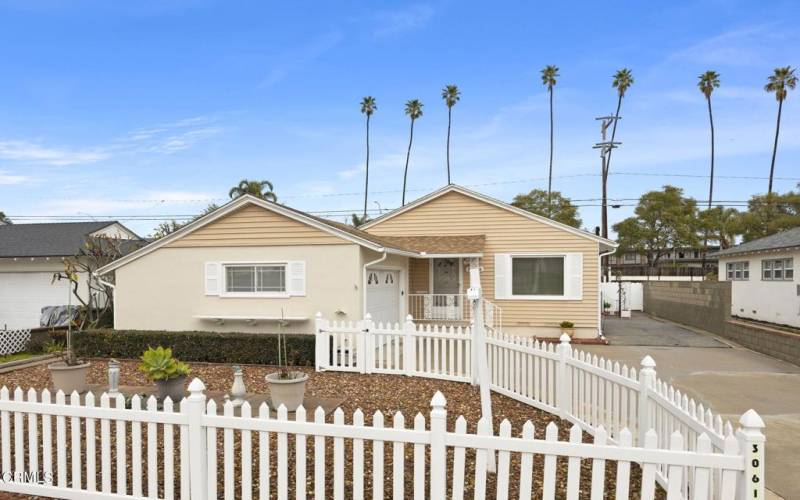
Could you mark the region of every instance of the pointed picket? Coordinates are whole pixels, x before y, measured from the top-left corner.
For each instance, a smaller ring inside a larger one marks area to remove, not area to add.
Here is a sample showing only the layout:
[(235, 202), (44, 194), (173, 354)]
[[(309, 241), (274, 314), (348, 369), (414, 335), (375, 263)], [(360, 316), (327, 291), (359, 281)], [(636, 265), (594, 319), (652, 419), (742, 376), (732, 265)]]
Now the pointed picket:
[[(277, 494), (279, 500), (287, 500), (288, 496), (288, 437), (286, 432), (277, 432), (277, 458), (276, 465), (278, 470), (277, 479)], [(281, 404), (277, 410), (277, 421), (288, 421), (288, 413), (285, 405)]]
[[(174, 426), (171, 424), (164, 424), (163, 429), (163, 466), (164, 498), (167, 500), (172, 500), (174, 497), (174, 482), (175, 478), (174, 467)], [(170, 414), (174, 412), (174, 403), (168, 395), (163, 402), (163, 413)]]
[[(259, 500), (266, 500), (270, 498), (270, 438), (268, 432), (260, 431), (259, 436)], [(259, 419), (265, 420), (269, 420), (270, 415), (269, 408), (264, 401), (259, 407)]]
[[(207, 469), (206, 478), (208, 498), (218, 498), (217, 489), (218, 488), (217, 469), (218, 454), (217, 449), (217, 428), (209, 425), (206, 429)], [(217, 402), (213, 399), (209, 399), (206, 405), (206, 414), (211, 415), (217, 415)]]
[[(455, 447), (453, 451), (452, 493), (452, 500), (463, 500), (464, 496), (465, 468), (465, 461), (466, 449), (462, 447)], [(466, 419), (460, 415), (456, 421), (455, 432), (457, 434), (463, 435), (467, 433), (467, 424)]]
[[(384, 498), (384, 441), (375, 439), (372, 443), (373, 469), (373, 493), (372, 497), (376, 499)], [(376, 411), (373, 416), (372, 423), (372, 427), (376, 429), (384, 429), (384, 416), (380, 411)]]
[[(393, 476), (392, 480), (393, 488), (393, 498), (404, 498), (405, 469), (404, 446), (404, 442), (395, 441), (393, 444)], [(394, 414), (393, 423), (394, 429), (405, 429), (405, 419), (401, 411)]]
[[(683, 467), (677, 465), (673, 465), (668, 468), (667, 477), (668, 482), (667, 491), (667, 500), (678, 500), (683, 498), (683, 494), (682, 490), (683, 484)], [(670, 450), (679, 451), (683, 449), (683, 436), (676, 430), (670, 437)]]
[[(544, 460), (544, 466), (543, 487), (542, 498), (546, 500), (551, 500), (555, 498), (556, 474), (556, 455), (545, 455)], [(550, 422), (546, 428), (545, 437), (547, 441), (558, 441), (558, 427), (554, 422)]]
[[(157, 498), (159, 488), (158, 473), (158, 427), (156, 421), (151, 421), (147, 423), (147, 465), (148, 469), (147, 476), (147, 495), (151, 498)], [(147, 401), (147, 411), (153, 415), (157, 412), (158, 406), (158, 402), (155, 396), (150, 396)]]
[[(629, 496), (630, 461), (618, 461), (617, 464), (616, 489), (616, 500), (627, 500)], [(619, 446), (625, 448), (632, 446), (633, 439), (632, 434), (627, 427), (622, 429), (619, 435)]]
[[(580, 476), (580, 468), (581, 460), (579, 456), (570, 456), (568, 460), (567, 483), (567, 489), (566, 496), (567, 500), (576, 500), (579, 498)], [(582, 429), (577, 425), (573, 425), (570, 431), (569, 442), (577, 444), (582, 442)]]
[[(95, 451), (96, 435), (96, 419), (92, 418), (85, 418), (86, 464), (86, 489), (91, 492), (96, 491), (96, 455)], [(91, 392), (87, 392), (84, 398), (84, 406), (88, 408), (95, 408), (95, 395)]]
[[(295, 439), (295, 484), (296, 498), (299, 500), (306, 498), (306, 443), (307, 437), (303, 434), (296, 434)], [(295, 421), (303, 423), (307, 422), (306, 410), (301, 404), (295, 411)], [(249, 456), (250, 451), (248, 443), (246, 456), (244, 450), (245, 446), (243, 440), (243, 446), (242, 457)], [(245, 409), (244, 405), (247, 405), (247, 412), (249, 416), (249, 403), (244, 403), (242, 410), (242, 416), (245, 417)], [(250, 496), (243, 493), (242, 500), (248, 500)], [(248, 459), (247, 468), (250, 465)], [(246, 466), (243, 460), (243, 468)], [(242, 482), (244, 488), (244, 478)]]
[[(363, 482), (364, 472), (364, 439), (353, 439), (352, 444), (352, 469), (353, 479), (352, 483), (353, 487), (351, 496), (355, 500), (363, 500), (364, 496), (364, 486)], [(364, 415), (360, 408), (353, 413), (353, 427), (364, 427)], [(298, 492), (298, 499), (300, 497)]]

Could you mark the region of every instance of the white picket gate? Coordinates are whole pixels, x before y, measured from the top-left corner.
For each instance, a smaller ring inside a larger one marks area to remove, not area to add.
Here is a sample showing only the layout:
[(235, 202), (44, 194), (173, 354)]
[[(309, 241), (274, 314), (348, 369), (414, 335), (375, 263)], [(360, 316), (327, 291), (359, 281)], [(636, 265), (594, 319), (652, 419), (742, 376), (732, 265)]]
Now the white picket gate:
[[(190, 396), (182, 401), (178, 413), (169, 399), (160, 409), (152, 396), (141, 409), (142, 400), (135, 396), (127, 409), (123, 395), (115, 397), (113, 408), (108, 394), (101, 395), (99, 408), (91, 392), (82, 399), (76, 392), (67, 400), (60, 391), (52, 403), (49, 392), (15, 390), (12, 401), (7, 388), (0, 389), (0, 467), (4, 478), (0, 490), (62, 498), (158, 498), (207, 499), (326, 498), (446, 498), (508, 498), (511, 478), (517, 479), (520, 498), (540, 497), (551, 500), (557, 496), (557, 459), (564, 456), (568, 461), (565, 497), (576, 500), (581, 489), (580, 460), (591, 460), (590, 497), (603, 498), (608, 461), (616, 461), (616, 499), (629, 497), (631, 463), (643, 463), (640, 498), (653, 499), (659, 470), (665, 471), (667, 499), (680, 499), (688, 482), (694, 498), (707, 498), (714, 487), (713, 477), (721, 477), (716, 496), (723, 499), (745, 498), (736, 493), (747, 467), (740, 451), (760, 443), (759, 429), (743, 427), (737, 436), (726, 436), (722, 453), (713, 452), (709, 438), (703, 433), (693, 443), (694, 451), (684, 451), (684, 436), (676, 431), (670, 435), (665, 449), (661, 449), (657, 432), (647, 431), (643, 447), (632, 447), (633, 435), (626, 429), (620, 429), (618, 443), (611, 444), (603, 427), (596, 428), (593, 444), (582, 443), (581, 426), (572, 426), (569, 441), (559, 441), (556, 423), (547, 425), (544, 439), (534, 439), (534, 425), (528, 421), (516, 437), (507, 420), (496, 429), (483, 418), (471, 434), (463, 416), (448, 430), (445, 397), (439, 392), (432, 397), (429, 419), (418, 413), (410, 423), (398, 412), (390, 419), (377, 411), (368, 423), (359, 409), (347, 423), (343, 410), (337, 409), (328, 421), (322, 409), (315, 410), (312, 421), (301, 407), (290, 421), (283, 406), (272, 419), (265, 404), (259, 407), (257, 417), (247, 402), (236, 416), (233, 404), (226, 401), (220, 413), (215, 401), (206, 401), (203, 382), (196, 378), (189, 386)], [(497, 453), (497, 475), (487, 475), (488, 449)], [(43, 470), (45, 482), (35, 485), (24, 479)], [(533, 471), (534, 456), (544, 455), (543, 470)], [(511, 471), (511, 455), (519, 454), (518, 470)], [(468, 462), (475, 478), (467, 487), (466, 475)]]
[[(657, 446), (663, 449), (673, 449), (672, 434), (681, 433), (681, 449), (688, 453), (697, 451), (701, 435), (711, 453), (725, 453), (727, 440), (734, 434), (732, 424), (657, 377), (654, 361), (647, 355), (642, 361), (640, 371), (572, 348), (569, 337), (563, 335), (559, 344), (506, 335), (486, 327), (486, 340), (491, 390), (556, 415), (595, 435), (601, 427), (609, 443), (623, 444), (623, 429), (629, 429), (633, 434), (631, 443), (639, 447), (647, 446), (647, 433), (655, 433)], [(476, 353), (471, 350), (472, 329), (428, 325), (415, 325), (409, 316), (403, 325), (374, 325), (368, 315), (363, 321), (348, 324), (326, 320), (317, 315), (317, 370), (354, 370), (363, 373), (393, 373), (448, 380), (475, 381)], [(337, 337), (356, 343), (363, 357), (345, 358), (352, 364), (343, 366), (328, 352), (329, 346), (341, 345)], [(763, 494), (763, 438), (750, 460), (749, 484)], [(669, 464), (658, 464), (653, 471), (657, 482), (664, 488), (669, 487)], [(723, 491), (722, 475), (714, 473), (707, 498), (719, 498)], [(694, 471), (687, 471), (679, 489), (685, 496), (690, 496)], [(745, 414), (748, 427), (763, 429), (763, 421), (754, 412)]]

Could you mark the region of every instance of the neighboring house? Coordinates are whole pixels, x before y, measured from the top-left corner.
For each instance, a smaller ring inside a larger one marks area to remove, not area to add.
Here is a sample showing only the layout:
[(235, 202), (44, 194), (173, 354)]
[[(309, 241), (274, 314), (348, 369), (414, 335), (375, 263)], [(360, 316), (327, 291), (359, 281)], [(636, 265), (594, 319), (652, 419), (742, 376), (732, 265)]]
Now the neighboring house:
[(718, 263), (712, 253), (718, 250), (719, 246), (709, 246), (705, 258), (703, 249), (686, 248), (668, 249), (666, 254), (662, 256), (657, 265), (653, 267), (648, 265), (646, 256), (633, 252), (618, 253), (609, 257), (609, 266), (612, 279), (621, 274), (623, 280), (630, 281), (646, 280), (654, 278), (701, 279), (709, 273), (717, 273)]
[[(54, 273), (64, 270), (63, 259), (77, 254), (83, 247), (88, 238), (101, 235), (125, 239), (140, 239), (137, 235), (115, 220), (92, 222), (19, 224), (0, 225), (0, 329), (38, 327), (42, 307), (68, 304), (69, 283), (65, 280), (53, 282)], [(85, 297), (88, 289), (85, 276), (79, 276), (79, 291)]]
[(717, 252), (714, 256), (720, 259), (720, 280), (731, 281), (731, 313), (735, 316), (800, 328), (800, 284), (794, 268), (800, 261), (800, 226), (792, 229), (784, 231)]
[(574, 321), (579, 337), (597, 337), (600, 328), (599, 255), (615, 250), (616, 243), (533, 214), (475, 192), (451, 185), (384, 215), (357, 229), (250, 196), (242, 196), (170, 235), (103, 267), (99, 273), (115, 273), (115, 327), (119, 329), (277, 332), (279, 322), (286, 325), (283, 331), (312, 333), (315, 312), (332, 319), (358, 321), (368, 311), (376, 322), (401, 322), (408, 313), (418, 322), (468, 324), (472, 314), (465, 296), (472, 275), (480, 281), (487, 303), (488, 321), (508, 333), (556, 338), (561, 320)]

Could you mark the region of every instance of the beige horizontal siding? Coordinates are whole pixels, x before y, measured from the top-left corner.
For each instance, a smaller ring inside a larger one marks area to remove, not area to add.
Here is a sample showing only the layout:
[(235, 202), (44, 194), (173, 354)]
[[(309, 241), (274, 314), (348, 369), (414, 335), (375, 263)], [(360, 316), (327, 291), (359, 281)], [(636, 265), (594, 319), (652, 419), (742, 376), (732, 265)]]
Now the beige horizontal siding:
[(343, 244), (349, 243), (343, 239), (313, 227), (257, 206), (250, 205), (225, 216), (171, 243), (166, 247), (207, 247), (230, 246), (273, 246)]
[[(369, 228), (368, 232), (381, 236), (486, 234), (484, 256), (481, 260), (481, 283), (487, 298), (494, 300), (494, 254), (520, 252), (582, 252), (584, 272), (583, 287), (583, 299), (579, 301), (554, 301), (504, 300), (494, 301), (503, 309), (503, 324), (509, 326), (539, 326), (554, 327), (564, 320), (572, 321), (579, 327), (598, 328), (598, 243), (558, 228), (533, 220), (459, 193), (451, 192), (408, 211), (383, 221)], [(413, 292), (415, 283), (428, 273), (416, 272), (413, 259), (409, 276)], [(469, 278), (465, 272), (465, 282)]]

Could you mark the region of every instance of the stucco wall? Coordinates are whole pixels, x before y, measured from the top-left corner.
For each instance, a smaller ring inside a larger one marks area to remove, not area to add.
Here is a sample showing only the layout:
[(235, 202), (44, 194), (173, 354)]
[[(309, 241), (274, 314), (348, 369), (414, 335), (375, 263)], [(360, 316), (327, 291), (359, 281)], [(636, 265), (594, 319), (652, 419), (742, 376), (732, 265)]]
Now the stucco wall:
[[(313, 333), (313, 317), (318, 310), (327, 318), (355, 320), (361, 317), (360, 282), (360, 247), (354, 244), (334, 245), (201, 247), (161, 248), (116, 270), (116, 296), (115, 327), (119, 329), (163, 330), (179, 331), (184, 330), (274, 332), (278, 330), (275, 323), (261, 322), (252, 326), (240, 321), (227, 321), (223, 326), (211, 321), (192, 318), (197, 315), (246, 315), (250, 314), (280, 316), (282, 307), (286, 316), (304, 316), (310, 319), (304, 323), (293, 323), (285, 332)], [(208, 261), (281, 261), (302, 260), (306, 262), (306, 296), (285, 298), (229, 298), (205, 295), (204, 280), (204, 264)]]
[[(720, 259), (720, 280), (728, 279), (725, 272), (727, 262), (749, 262), (750, 275), (749, 280), (743, 281), (735, 280), (730, 282), (732, 288), (731, 315), (774, 323), (800, 327), (800, 296), (797, 289), (800, 284), (800, 251), (792, 252), (773, 252), (737, 257), (731, 257)], [(761, 278), (761, 260), (778, 258), (793, 258), (794, 276), (793, 280), (787, 281), (766, 281)]]

